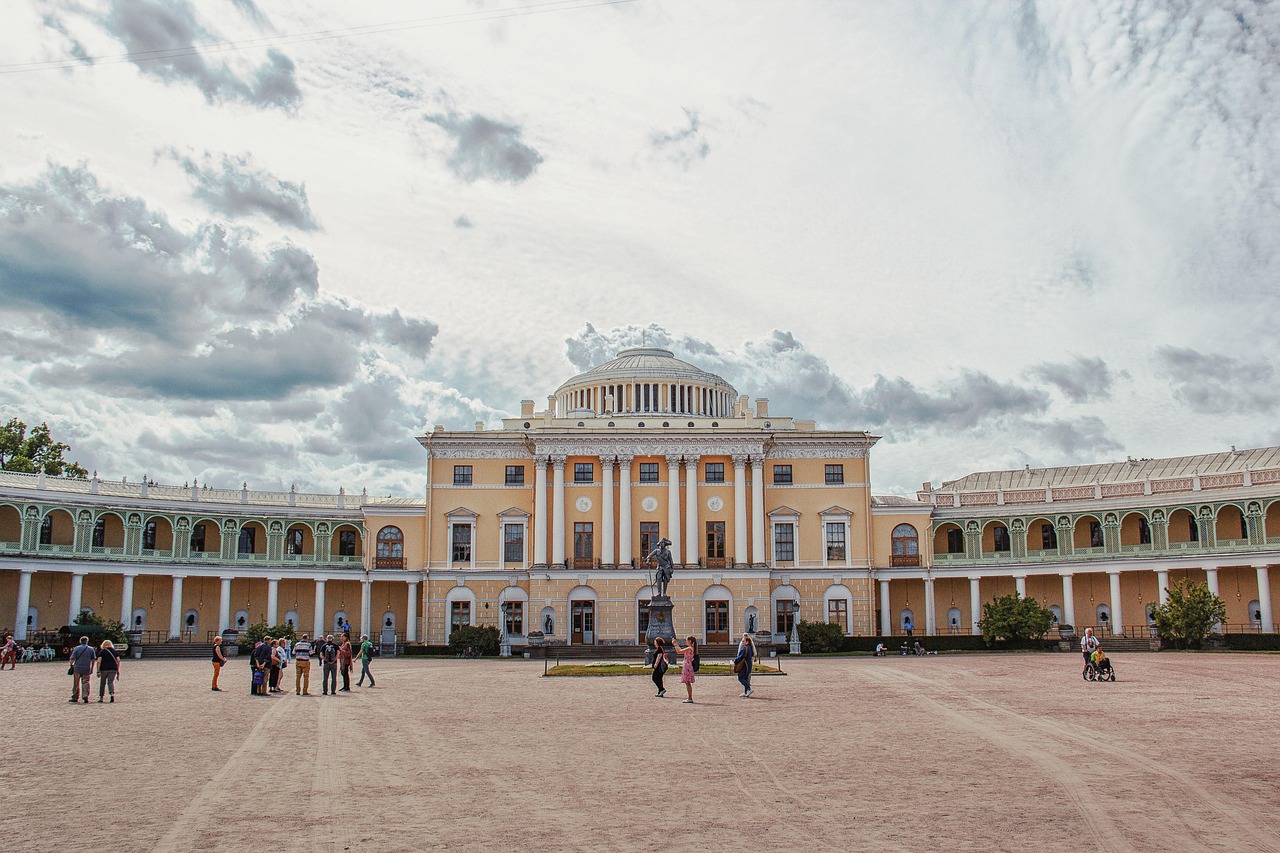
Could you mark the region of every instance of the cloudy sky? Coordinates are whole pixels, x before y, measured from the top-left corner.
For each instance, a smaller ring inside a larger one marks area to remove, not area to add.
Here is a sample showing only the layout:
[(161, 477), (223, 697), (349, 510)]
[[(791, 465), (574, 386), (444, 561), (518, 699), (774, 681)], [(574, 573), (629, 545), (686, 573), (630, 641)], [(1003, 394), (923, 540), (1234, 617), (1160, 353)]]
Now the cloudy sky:
[(860, 3), (651, 0), (455, 0), (345, 3), (291, 0), (9, 0), (0, 48), (0, 417), (48, 423), (81, 463), (107, 477), (238, 486), (421, 494), (423, 454), (413, 437), (437, 422), (457, 430), (517, 412), (522, 397), (543, 401), (563, 380), (642, 340), (665, 345), (784, 413), (884, 435), (872, 461), (877, 492), (901, 494), (976, 470), (1196, 453), (1280, 442), (1276, 323), (1280, 313), (1280, 7), (1250, 0)]

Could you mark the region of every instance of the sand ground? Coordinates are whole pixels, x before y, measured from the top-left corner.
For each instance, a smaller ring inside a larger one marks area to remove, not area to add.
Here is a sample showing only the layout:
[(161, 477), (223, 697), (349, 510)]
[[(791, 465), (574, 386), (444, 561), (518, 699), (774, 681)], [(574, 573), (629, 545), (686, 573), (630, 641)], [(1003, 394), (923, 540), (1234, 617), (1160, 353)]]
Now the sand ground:
[(0, 770), (0, 850), (311, 851), (519, 850), (925, 850), (1280, 851), (1280, 739), (1276, 729), (1280, 656), (1160, 653), (1117, 658), (1118, 684), (1085, 684), (1076, 654), (787, 660), (787, 677), (757, 678), (757, 696), (743, 701), (732, 677), (700, 677), (694, 706), (654, 698), (648, 678), (543, 679), (541, 661), (376, 660), (377, 687), (331, 697), (250, 697), (243, 660), (224, 670), (222, 694), (209, 691), (207, 663), (126, 661), (116, 705), (70, 705), (65, 664), (28, 664), (0, 675), (7, 738)]

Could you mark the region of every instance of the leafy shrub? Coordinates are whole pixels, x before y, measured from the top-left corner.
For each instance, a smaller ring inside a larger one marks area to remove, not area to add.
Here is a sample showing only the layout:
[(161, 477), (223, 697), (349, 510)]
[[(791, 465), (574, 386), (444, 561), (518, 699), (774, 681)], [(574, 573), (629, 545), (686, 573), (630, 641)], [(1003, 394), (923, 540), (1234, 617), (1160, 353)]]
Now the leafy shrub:
[(500, 635), (497, 626), (463, 626), (454, 628), (451, 632), (448, 645), (452, 653), (459, 656), (469, 651), (480, 656), (497, 656), (500, 646)]
[(72, 623), (77, 626), (100, 628), (100, 634), (95, 641), (99, 642), (104, 639), (109, 640), (116, 645), (122, 645), (127, 643), (123, 622), (116, 620), (105, 620), (87, 611), (82, 611)]
[(839, 625), (832, 623), (802, 621), (797, 626), (802, 652), (816, 654), (835, 652), (841, 651), (845, 638), (842, 630)]
[(989, 602), (983, 605), (983, 617), (978, 623), (987, 646), (995, 646), (998, 640), (1003, 640), (1009, 646), (1038, 645), (1053, 624), (1051, 611), (1041, 606), (1035, 598), (1024, 598), (1016, 593), (1010, 595), (996, 596)]
[(288, 624), (269, 626), (263, 621), (249, 626), (240, 642), (242, 644), (247, 641), (250, 648), (265, 636), (269, 636), (274, 639), (287, 638), (292, 642), (296, 639), (294, 626)]
[(1183, 580), (1168, 588), (1166, 603), (1152, 609), (1152, 614), (1157, 630), (1163, 642), (1173, 648), (1200, 648), (1216, 623), (1226, 621), (1226, 607), (1220, 598), (1209, 591), (1207, 585)]
[(1235, 651), (1280, 651), (1280, 634), (1226, 634), (1223, 638), (1228, 649)]

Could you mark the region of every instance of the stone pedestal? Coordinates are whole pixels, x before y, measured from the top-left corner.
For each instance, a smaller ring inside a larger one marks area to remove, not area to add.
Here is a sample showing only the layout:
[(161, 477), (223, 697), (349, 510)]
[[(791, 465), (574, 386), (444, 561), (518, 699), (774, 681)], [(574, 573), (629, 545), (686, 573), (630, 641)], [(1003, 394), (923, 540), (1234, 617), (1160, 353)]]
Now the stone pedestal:
[(674, 647), (675, 635), (672, 619), (673, 604), (668, 596), (655, 596), (650, 602), (648, 607), (649, 615), (648, 627), (645, 635), (646, 645), (645, 659), (646, 665), (652, 665), (654, 656), (654, 641), (661, 637), (668, 652)]

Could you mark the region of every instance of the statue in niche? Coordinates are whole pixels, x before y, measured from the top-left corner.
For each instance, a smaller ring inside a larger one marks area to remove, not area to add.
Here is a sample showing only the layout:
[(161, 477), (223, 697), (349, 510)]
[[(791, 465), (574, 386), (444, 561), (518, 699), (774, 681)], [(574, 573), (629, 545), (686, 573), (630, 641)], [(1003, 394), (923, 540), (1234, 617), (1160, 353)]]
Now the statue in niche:
[(657, 597), (666, 597), (668, 585), (674, 574), (674, 568), (673, 559), (669, 549), (671, 542), (664, 537), (658, 542), (656, 546), (645, 559), (651, 563), (656, 562), (656, 570), (653, 584), (657, 589)]

